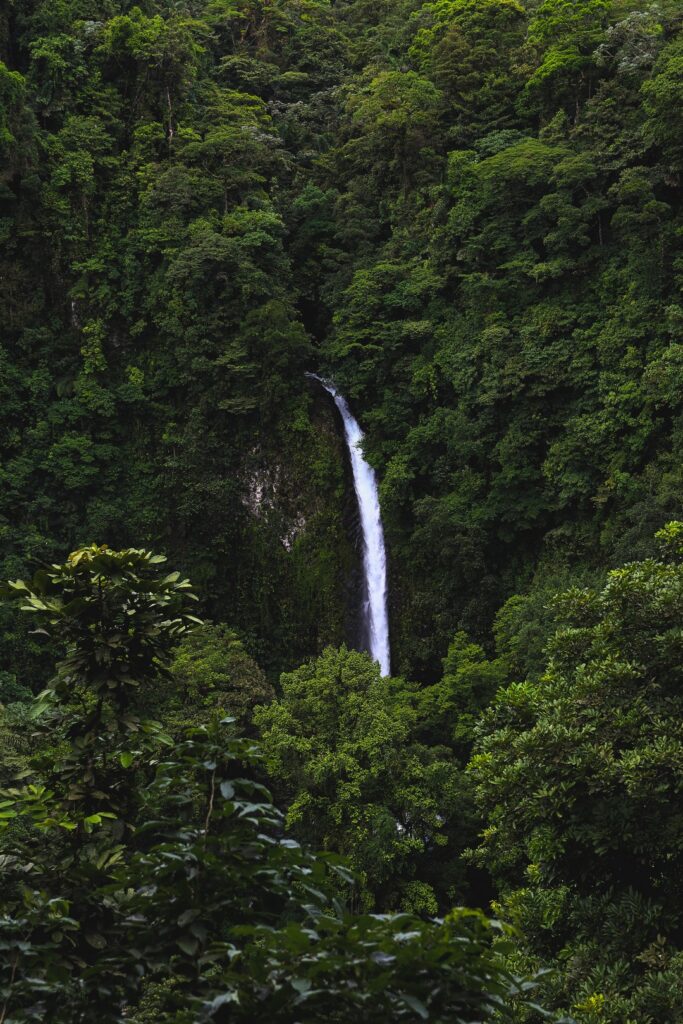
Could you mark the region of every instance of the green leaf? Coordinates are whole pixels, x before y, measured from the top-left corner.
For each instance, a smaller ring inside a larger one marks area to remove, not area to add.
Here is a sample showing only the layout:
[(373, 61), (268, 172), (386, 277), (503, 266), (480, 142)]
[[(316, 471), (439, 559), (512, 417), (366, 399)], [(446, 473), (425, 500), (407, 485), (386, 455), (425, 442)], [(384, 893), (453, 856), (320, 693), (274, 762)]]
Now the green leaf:
[(413, 996), (408, 994), (404, 994), (403, 999), (404, 1003), (416, 1012), (423, 1020), (427, 1020), (429, 1017), (429, 1013), (425, 1005), (420, 1000)]
[(178, 947), (189, 956), (195, 956), (199, 948), (199, 944), (197, 940), (189, 936), (184, 936), (176, 940)]

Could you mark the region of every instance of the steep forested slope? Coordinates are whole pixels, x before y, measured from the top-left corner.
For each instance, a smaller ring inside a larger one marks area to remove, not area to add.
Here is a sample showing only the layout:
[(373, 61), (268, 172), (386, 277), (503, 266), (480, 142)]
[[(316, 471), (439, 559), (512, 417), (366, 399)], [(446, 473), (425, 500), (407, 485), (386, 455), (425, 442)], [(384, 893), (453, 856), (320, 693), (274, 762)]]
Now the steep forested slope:
[[(515, 977), (551, 967), (540, 988), (545, 1005), (584, 1024), (679, 1024), (683, 1019), (681, 960), (683, 525), (683, 424), (683, 11), (676, 0), (8, 0), (0, 11), (0, 577), (34, 578), (0, 590), (28, 610), (0, 609), (0, 952), (0, 1020), (115, 1021), (276, 1020), (346, 1021), (371, 1009), (373, 1020), (509, 1019), (522, 1024), (548, 1019), (517, 992)], [(389, 561), (393, 679), (352, 647), (359, 590), (357, 517), (337, 421), (306, 370), (334, 376), (366, 431), (366, 454), (378, 471)], [(456, 904), (490, 907), (519, 930), (491, 954), (491, 931), (470, 911), (430, 922)], [(297, 849), (284, 834), (343, 855), (346, 867)], [(188, 574), (197, 586), (204, 628), (184, 612)], [(353, 908), (411, 914), (379, 919), (340, 911), (342, 891)], [(165, 575), (154, 548), (182, 572)], [(266, 773), (283, 815), (260, 784)]]
[(405, 668), (431, 671), (457, 621), (481, 635), (504, 596), (571, 568), (572, 573), (648, 552), (654, 528), (680, 507), (680, 338), (681, 138), (677, 110), (682, 102), (680, 12), (676, 5), (588, 2), (442, 2), (406, 8), (398, 55), (381, 47), (347, 92), (340, 130), (343, 143), (327, 158), (343, 182), (334, 201), (345, 209), (345, 233), (355, 224), (353, 270), (334, 285), (332, 329), (324, 346), (329, 364), (361, 402), (375, 458), (384, 471), (383, 497), (393, 561), (396, 643)]
[(649, 550), (654, 529), (680, 508), (681, 307), (681, 17), (676, 2), (463, 0), (358, 2), (235, 0), (142, 3), (35, 2), (7, 4), (1, 26), (2, 264), (2, 541), (7, 571), (51, 557), (80, 541), (155, 542), (194, 571), (213, 615), (239, 625), (268, 666), (290, 665), (345, 633), (346, 581), (355, 561), (344, 522), (342, 461), (329, 408), (312, 402), (302, 372), (320, 367), (340, 378), (368, 431), (368, 449), (381, 474), (390, 555), (395, 656), (402, 668), (430, 680), (459, 625), (486, 641), (494, 613), (515, 590), (532, 594), (514, 613), (535, 616), (548, 580), (583, 574)]
[(3, 23), (2, 116), (2, 348), (3, 542), (6, 570), (55, 558), (59, 550), (85, 539), (154, 539), (202, 579), (213, 613), (238, 623), (268, 663), (297, 662), (320, 643), (343, 638), (344, 584), (352, 564), (343, 526), (343, 473), (334, 423), (324, 405), (312, 411), (302, 373), (315, 359), (298, 310), (280, 195), (294, 169), (259, 85), (284, 79), (279, 94), (289, 107), (303, 89), (320, 88), (338, 60), (323, 18), (306, 34), (304, 12), (272, 28), (280, 53), (265, 59), (269, 28), (262, 12), (218, 4), (193, 6), (80, 3), (11, 4)]

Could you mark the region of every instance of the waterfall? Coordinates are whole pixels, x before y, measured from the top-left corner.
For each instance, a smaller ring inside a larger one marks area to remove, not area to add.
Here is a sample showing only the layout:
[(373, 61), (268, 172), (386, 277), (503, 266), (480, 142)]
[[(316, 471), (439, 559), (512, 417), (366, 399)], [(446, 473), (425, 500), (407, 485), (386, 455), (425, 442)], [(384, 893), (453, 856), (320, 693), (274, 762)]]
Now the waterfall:
[(362, 448), (363, 432), (350, 410), (347, 402), (332, 383), (314, 374), (306, 375), (317, 380), (332, 397), (343, 421), (345, 439), (350, 458), (355, 492), (358, 504), (363, 540), (363, 564), (365, 588), (363, 609), (369, 644), (369, 652), (374, 660), (379, 663), (382, 674), (387, 677), (390, 673), (390, 655), (387, 594), (386, 554), (376, 474), (363, 455)]

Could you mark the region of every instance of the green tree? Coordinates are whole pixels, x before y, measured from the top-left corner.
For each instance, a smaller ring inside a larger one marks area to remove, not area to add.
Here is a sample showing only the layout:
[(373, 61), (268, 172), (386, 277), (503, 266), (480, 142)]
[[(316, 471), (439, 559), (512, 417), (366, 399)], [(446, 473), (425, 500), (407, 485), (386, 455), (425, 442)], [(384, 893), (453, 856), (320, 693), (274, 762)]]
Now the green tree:
[(375, 189), (379, 192), (386, 188), (400, 188), (406, 197), (409, 188), (428, 182), (438, 149), (439, 133), (438, 128), (442, 99), (434, 84), (413, 71), (382, 71), (359, 91), (352, 92), (345, 107), (350, 138), (342, 150), (343, 160), (353, 172), (365, 174), (369, 171)]
[[(430, 869), (430, 861), (447, 862), (451, 826), (458, 820), (462, 801), (457, 765), (447, 747), (418, 742), (416, 735), (420, 723), (414, 689), (399, 681), (384, 679), (367, 655), (341, 648), (326, 650), (320, 658), (281, 678), (281, 697), (255, 713), (270, 777), (288, 804), (287, 824), (294, 835), (311, 846), (334, 850), (347, 856), (363, 882), (358, 898), (364, 906), (421, 908), (434, 913), (439, 905), (459, 899), (447, 870), (439, 881)], [(433, 885), (441, 886), (437, 897)]]
[(208, 715), (235, 718), (242, 733), (250, 725), (255, 705), (269, 703), (274, 697), (274, 691), (267, 681), (263, 672), (249, 655), (235, 632), (225, 625), (206, 625), (188, 634), (175, 651), (170, 670), (179, 692), (182, 709), (179, 713), (202, 718)]
[(610, 8), (609, 0), (580, 0), (571, 3), (566, 0), (544, 0), (534, 12), (529, 22), (527, 39), (533, 70), (527, 82), (522, 102), (530, 103), (531, 108), (548, 117), (561, 107), (578, 120), (582, 103), (591, 95), (595, 77), (594, 53), (603, 39)]
[(444, 93), (451, 106), (451, 115), (457, 126), (451, 134), (453, 141), (465, 146), (482, 130), (499, 130), (515, 126), (514, 93), (519, 86), (518, 71), (514, 66), (514, 54), (522, 42), (525, 19), (524, 7), (515, 0), (438, 0), (423, 6), (416, 17), (420, 26), (409, 52), (422, 71), (428, 75)]
[(680, 985), (681, 845), (680, 789), (683, 748), (680, 735), (682, 655), (679, 622), (683, 607), (683, 525), (673, 522), (658, 535), (666, 559), (634, 562), (610, 573), (603, 590), (570, 590), (563, 599), (564, 625), (553, 638), (545, 674), (539, 680), (516, 683), (500, 691), (485, 717), (470, 769), (485, 825), (475, 859), (489, 867), (501, 886), (501, 911), (521, 929), (526, 964), (565, 965), (548, 985), (554, 1000), (585, 1022), (677, 1020), (683, 1011), (683, 990)]
[(649, 139), (660, 148), (670, 167), (680, 173), (683, 162), (683, 150), (681, 144), (680, 133), (676, 130), (672, 113), (681, 102), (682, 98), (681, 78), (683, 71), (683, 44), (680, 39), (675, 39), (661, 53), (655, 67), (653, 77), (642, 85), (645, 96), (645, 109), (648, 115), (646, 129)]
[(159, 573), (165, 558), (137, 548), (118, 552), (102, 545), (74, 551), (66, 563), (39, 571), (31, 582), (10, 581), (4, 595), (18, 601), (46, 635), (59, 637), (66, 650), (47, 689), (37, 699), (34, 713), (42, 739), (16, 782), (5, 791), (0, 819), (9, 832), (2, 840), (4, 882), (3, 927), (3, 972), (0, 986), (2, 1014), (18, 1021), (91, 1019), (118, 1020), (120, 1001), (135, 988), (135, 980), (104, 965), (110, 954), (108, 933), (120, 918), (121, 900), (106, 895), (114, 866), (121, 860), (135, 822), (136, 786), (144, 779), (144, 764), (165, 741), (159, 726), (138, 714), (142, 689), (156, 685), (167, 675), (171, 647), (196, 620), (187, 611), (188, 600), (194, 597), (189, 584), (179, 573)]

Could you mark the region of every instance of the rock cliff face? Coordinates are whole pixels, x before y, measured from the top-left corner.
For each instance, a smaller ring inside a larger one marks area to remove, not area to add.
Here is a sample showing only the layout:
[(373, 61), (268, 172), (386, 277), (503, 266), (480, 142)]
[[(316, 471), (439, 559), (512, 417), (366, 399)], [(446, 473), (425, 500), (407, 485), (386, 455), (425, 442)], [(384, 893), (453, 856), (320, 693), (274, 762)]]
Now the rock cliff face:
[(249, 565), (223, 596), (216, 594), (216, 615), (233, 623), (247, 635), (276, 637), (281, 645), (277, 662), (273, 659), (272, 668), (288, 667), (331, 644), (363, 645), (361, 537), (350, 466), (338, 416), (328, 396), (312, 388), (297, 430), (285, 430), (276, 442), (253, 444), (245, 453), (239, 470), (239, 501), (242, 512), (240, 559)]

